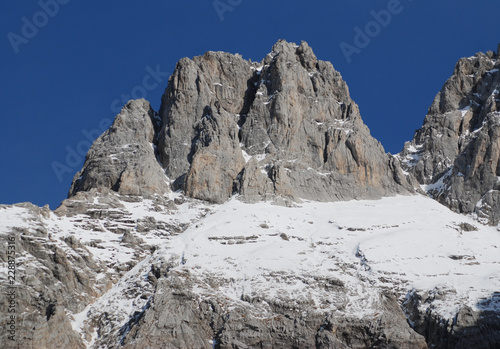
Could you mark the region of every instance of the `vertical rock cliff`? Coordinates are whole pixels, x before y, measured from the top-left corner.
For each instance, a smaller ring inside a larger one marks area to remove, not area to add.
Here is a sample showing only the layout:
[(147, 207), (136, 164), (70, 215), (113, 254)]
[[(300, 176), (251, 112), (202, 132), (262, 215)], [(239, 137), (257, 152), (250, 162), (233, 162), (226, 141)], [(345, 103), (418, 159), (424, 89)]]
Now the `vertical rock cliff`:
[(240, 194), (244, 200), (251, 201), (280, 197), (287, 200), (297, 201), (301, 198), (322, 201), (374, 198), (412, 191), (401, 172), (398, 162), (384, 152), (382, 145), (372, 137), (360, 116), (358, 107), (350, 97), (346, 83), (330, 63), (318, 60), (305, 41), (300, 46), (280, 40), (260, 64), (245, 60), (241, 56), (220, 52), (210, 52), (192, 59), (185, 58), (179, 61), (163, 96), (158, 120), (146, 102), (131, 102), (124, 108), (111, 128), (92, 146), (82, 171), (75, 178), (70, 194), (103, 186), (125, 194), (165, 193), (164, 179), (169, 181), (174, 190), (183, 189), (188, 196), (216, 203), (226, 202), (233, 194)]
[(452, 75), (435, 98), (424, 121), (422, 128), (416, 132), (412, 141), (406, 143), (404, 149), (400, 155), (404, 169), (414, 175), (432, 197), (457, 212), (476, 215), (482, 222), (497, 225), (500, 218), (500, 61), (497, 54), (490, 51), (486, 54), (479, 53), (472, 57), (460, 59), (457, 64)]

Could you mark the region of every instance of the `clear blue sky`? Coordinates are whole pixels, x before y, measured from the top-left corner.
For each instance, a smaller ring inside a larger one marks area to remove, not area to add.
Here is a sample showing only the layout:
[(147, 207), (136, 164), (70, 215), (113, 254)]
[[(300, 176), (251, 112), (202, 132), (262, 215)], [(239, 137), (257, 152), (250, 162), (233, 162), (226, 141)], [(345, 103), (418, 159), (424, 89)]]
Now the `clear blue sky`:
[[(1, 1), (0, 41), (1, 77), (0, 91), (2, 110), (0, 125), (0, 203), (8, 204), (27, 201), (40, 205), (49, 204), (53, 210), (67, 195), (73, 175), (81, 168), (87, 137), (95, 138), (107, 119), (113, 119), (124, 95), (145, 96), (157, 110), (170, 73), (180, 58), (200, 55), (209, 50), (239, 53), (246, 58), (260, 61), (279, 38), (294, 42), (307, 41), (320, 59), (331, 61), (349, 85), (352, 97), (359, 105), (363, 119), (388, 152), (397, 153), (419, 127), (435, 95), (452, 72), (457, 59), (480, 51), (495, 50), (500, 40), (500, 2), (496, 0), (467, 1), (461, 0), (397, 0), (346, 1), (248, 0), (118, 1), (44, 0), (40, 1)], [(382, 14), (379, 19), (384, 25), (370, 23), (375, 20), (372, 11), (379, 12), (388, 8), (393, 12), (390, 19)], [(373, 37), (355, 42), (355, 27)], [(357, 52), (348, 55), (350, 63), (341, 49), (341, 43)], [(57, 175), (52, 165), (56, 162), (67, 167)], [(93, 131), (89, 136), (84, 135), (84, 130)], [(151, 70), (159, 70), (162, 74), (152, 74)]]

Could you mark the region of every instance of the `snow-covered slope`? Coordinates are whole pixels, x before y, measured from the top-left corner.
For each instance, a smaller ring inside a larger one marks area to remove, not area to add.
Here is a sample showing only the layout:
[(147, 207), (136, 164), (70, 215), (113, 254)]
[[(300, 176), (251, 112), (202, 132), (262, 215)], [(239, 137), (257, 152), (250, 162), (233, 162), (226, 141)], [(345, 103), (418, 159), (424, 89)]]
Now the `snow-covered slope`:
[[(314, 290), (314, 279), (342, 280), (349, 288), (349, 301), (346, 311), (361, 316), (370, 313), (370, 294), (381, 288), (396, 290), (401, 298), (414, 289), (429, 291), (440, 289), (454, 290), (453, 295), (441, 302), (438, 308), (443, 315), (455, 314), (460, 306), (467, 305), (479, 310), (485, 310), (482, 301), (489, 299), (494, 291), (500, 290), (500, 232), (491, 227), (483, 227), (424, 196), (400, 196), (374, 201), (354, 201), (338, 203), (306, 202), (291, 208), (264, 203), (248, 205), (234, 199), (226, 204), (213, 208), (212, 213), (180, 235), (166, 242), (155, 254), (159, 257), (178, 258), (181, 269), (188, 269), (200, 278), (207, 276), (222, 278), (226, 281), (218, 290), (236, 302), (244, 295), (264, 295), (269, 298), (283, 298), (289, 301), (313, 300), (316, 308), (333, 311), (337, 308), (328, 295)], [(465, 223), (478, 227), (477, 231), (465, 231), (461, 228)], [(271, 275), (281, 275), (275, 280), (267, 281)], [(197, 290), (203, 295), (204, 289), (202, 284)], [(493, 308), (500, 305), (493, 302), (489, 305)]]
[[(199, 304), (208, 299), (217, 299), (221, 314), (229, 314), (244, 306), (257, 318), (276, 317), (276, 304), (325, 316), (373, 321), (381, 316), (381, 294), (393, 294), (405, 312), (410, 323), (417, 328), (423, 314), (431, 314), (442, 321), (453, 324), (459, 311), (465, 307), (477, 313), (500, 313), (500, 233), (496, 228), (480, 225), (471, 219), (452, 212), (432, 199), (420, 195), (384, 198), (380, 200), (325, 203), (305, 201), (292, 207), (277, 206), (269, 202), (246, 204), (235, 198), (222, 205), (208, 205), (195, 200), (180, 198), (177, 193), (161, 202), (177, 201), (177, 207), (160, 206), (152, 200), (130, 200), (117, 196), (120, 207), (98, 206), (110, 199), (97, 195), (84, 214), (58, 216), (51, 212), (36, 215), (30, 207), (1, 207), (0, 212), (0, 232), (3, 236), (15, 234), (21, 239), (37, 229), (48, 232), (45, 243), (55, 244), (74, 260), (85, 253), (101, 268), (95, 268), (87, 275), (97, 290), (92, 297), (78, 296), (80, 307), (63, 306), (73, 329), (81, 336), (86, 347), (112, 347), (121, 342), (132, 347), (137, 331), (141, 331), (141, 320), (147, 312), (159, 311), (155, 300), (169, 290), (160, 286), (161, 270), (186, 282), (186, 290)], [(26, 276), (40, 262), (35, 252), (20, 249), (18, 276), (21, 288), (31, 288)], [(0, 274), (2, 284), (6, 285), (7, 263), (2, 263)], [(82, 248), (71, 248), (68, 243), (70, 236), (81, 242)], [(218, 342), (215, 335), (204, 339), (207, 346)]]

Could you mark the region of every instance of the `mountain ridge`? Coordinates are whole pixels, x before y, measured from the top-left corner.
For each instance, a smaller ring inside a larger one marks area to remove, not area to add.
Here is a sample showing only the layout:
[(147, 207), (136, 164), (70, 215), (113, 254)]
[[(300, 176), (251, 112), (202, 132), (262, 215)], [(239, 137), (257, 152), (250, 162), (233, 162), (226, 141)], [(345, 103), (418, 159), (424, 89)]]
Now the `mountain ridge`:
[[(4, 242), (15, 240), (16, 258), (17, 342), (9, 342), (6, 330), (0, 334), (1, 341), (17, 347), (114, 348), (240, 348), (257, 347), (280, 348), (493, 348), (500, 340), (500, 304), (497, 259), (500, 237), (492, 219), (496, 206), (483, 210), (489, 219), (455, 214), (438, 201), (463, 214), (468, 213), (440, 199), (453, 196), (459, 166), (479, 157), (477, 149), (493, 143), (493, 136), (476, 146), (475, 136), (466, 139), (471, 146), (458, 144), (465, 119), (486, 126), (477, 133), (495, 133), (497, 101), (488, 94), (498, 81), (495, 53), (478, 54), (476, 61), (464, 59), (431, 107), (423, 127), (398, 155), (392, 156), (370, 134), (340, 74), (328, 62), (319, 61), (305, 41), (299, 45), (280, 40), (259, 64), (225, 52), (208, 52), (202, 56), (181, 59), (171, 77), (157, 113), (146, 100), (132, 100), (124, 106), (111, 127), (94, 142), (79, 173), (74, 178), (68, 196), (55, 211), (28, 204), (0, 205), (0, 238)], [(449, 150), (435, 133), (450, 129), (449, 137), (458, 143), (448, 163), (437, 166)], [(0, 250), (2, 290), (8, 291), (8, 254)], [(469, 112), (458, 97), (466, 91), (480, 106)], [(453, 166), (448, 186), (441, 174)], [(419, 145), (435, 157), (425, 159)], [(459, 121), (459, 128), (446, 128), (455, 119)], [(459, 146), (475, 155), (460, 155)], [(490, 175), (491, 166), (482, 171), (479, 161), (480, 173)], [(0, 304), (0, 312), (7, 315), (6, 304)]]

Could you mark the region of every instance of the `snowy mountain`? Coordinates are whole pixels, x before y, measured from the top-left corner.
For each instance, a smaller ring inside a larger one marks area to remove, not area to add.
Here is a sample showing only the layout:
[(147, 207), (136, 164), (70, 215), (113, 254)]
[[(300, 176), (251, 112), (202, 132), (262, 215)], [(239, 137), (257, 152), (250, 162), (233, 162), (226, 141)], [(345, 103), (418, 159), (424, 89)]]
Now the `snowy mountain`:
[[(419, 160), (442, 154), (440, 143), (424, 136), (406, 144), (403, 153), (391, 157), (368, 132), (341, 76), (330, 63), (319, 61), (305, 42), (300, 45), (279, 41), (261, 63), (246, 61), (238, 55), (216, 52), (180, 61), (170, 79), (158, 113), (144, 100), (130, 101), (117, 116), (112, 126), (93, 143), (82, 170), (76, 175), (67, 198), (55, 212), (27, 203), (0, 207), (0, 238), (6, 247), (0, 251), (0, 284), (8, 302), (0, 303), (2, 346), (17, 348), (466, 348), (499, 348), (500, 342), (500, 231), (476, 214), (459, 214), (423, 193), (420, 185), (430, 193), (446, 180), (427, 169), (439, 160)], [(431, 126), (428, 115), (421, 134), (436, 135)], [(498, 56), (488, 53), (488, 61)]]

